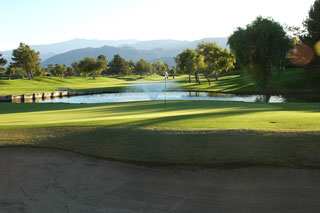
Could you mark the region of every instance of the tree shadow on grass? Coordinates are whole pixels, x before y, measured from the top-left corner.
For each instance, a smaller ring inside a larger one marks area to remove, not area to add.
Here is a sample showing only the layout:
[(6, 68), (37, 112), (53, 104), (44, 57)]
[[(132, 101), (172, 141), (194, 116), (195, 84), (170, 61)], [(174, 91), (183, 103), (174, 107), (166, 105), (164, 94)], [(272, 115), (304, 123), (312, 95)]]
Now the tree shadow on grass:
[[(81, 119), (88, 119), (88, 125), (90, 125), (90, 120), (92, 120), (93, 125), (96, 121), (96, 119), (102, 123), (100, 124), (106, 123), (106, 124), (114, 122), (119, 126), (121, 125), (126, 126), (134, 126), (147, 127), (158, 126), (159, 124), (163, 124), (173, 122), (191, 122), (188, 120), (195, 120), (200, 121), (204, 118), (206, 119), (210, 118), (211, 120), (216, 119), (229, 117), (254, 113), (261, 112), (260, 110), (241, 110), (237, 111), (217, 112), (204, 113), (202, 112), (184, 115), (172, 115), (174, 116), (164, 114), (155, 116), (152, 116), (152, 118), (143, 118), (144, 113), (135, 112), (131, 112), (118, 114), (109, 115), (107, 114), (103, 114), (102, 112), (84, 117), (82, 115)], [(121, 119), (121, 116), (130, 116), (133, 115), (139, 115), (134, 118), (125, 118), (125, 117)], [(204, 126), (201, 128), (210, 128), (210, 126)], [(105, 122), (102, 120), (98, 120), (105, 117)], [(114, 119), (112, 118), (120, 116), (120, 120), (119, 118)], [(201, 122), (200, 123), (199, 127), (200, 129)], [(194, 127), (192, 124), (190, 127)], [(273, 110), (268, 110), (271, 111)]]
[[(25, 134), (24, 142), (16, 142), (10, 146), (27, 146), (49, 148), (61, 149), (105, 159), (134, 163), (152, 165), (183, 165), (224, 166), (236, 165), (241, 166), (263, 166), (267, 165), (278, 166), (320, 166), (320, 147), (318, 142), (319, 132), (307, 133), (287, 133), (275, 132), (266, 134), (258, 131), (228, 130), (199, 131), (177, 130), (148, 130), (135, 127), (127, 127), (123, 128), (111, 127), (58, 127), (54, 128), (48, 128), (32, 129), (27, 131), (21, 130), (12, 130), (5, 132), (14, 135)], [(36, 139), (30, 137), (33, 135), (45, 135), (49, 135), (49, 137)], [(4, 134), (4, 130), (0, 130), (1, 135), (10, 135)], [(0, 146), (6, 146), (2, 141)], [(29, 139), (32, 142), (26, 144)]]
[[(80, 104), (70, 104), (54, 103), (56, 104), (49, 103), (51, 104), (43, 103), (0, 103), (0, 114), (13, 114), (18, 113), (35, 112), (54, 111), (64, 110), (77, 109), (88, 108), (89, 106), (88, 105)], [(99, 104), (95, 105), (99, 107)]]
[[(21, 113), (25, 112), (48, 111), (57, 110), (76, 109), (86, 108), (90, 109), (95, 107), (99, 107), (103, 106), (110, 107), (115, 106), (114, 110), (118, 111), (137, 110), (141, 110), (153, 108), (157, 108), (161, 109), (164, 105), (164, 101), (140, 101), (138, 102), (130, 102), (108, 103), (103, 103), (83, 104), (61, 103), (19, 103), (15, 104), (9, 103), (0, 103), (0, 114), (9, 113)], [(203, 108), (204, 106), (212, 108), (215, 103), (211, 102), (204, 105), (202, 100), (198, 102), (192, 101), (194, 102), (186, 101), (167, 101), (167, 106), (172, 108), (176, 107), (183, 108), (188, 108), (199, 107)]]
[[(295, 111), (312, 112), (310, 113), (319, 112), (319, 104), (308, 105), (308, 108), (301, 109), (301, 106), (292, 105), (283, 109), (280, 104), (266, 105), (268, 104), (252, 104), (248, 105), (243, 103), (239, 103), (231, 102), (229, 106), (226, 106), (226, 103), (219, 103), (211, 104), (207, 102), (203, 102), (197, 103), (197, 106), (193, 105), (186, 101), (178, 101), (169, 103), (164, 107), (163, 103), (143, 102), (143, 105), (123, 105), (112, 108), (89, 108), (87, 117), (80, 117), (83, 119), (92, 119), (93, 124), (96, 120), (100, 120), (104, 124), (103, 120), (114, 121), (117, 125), (132, 126), (149, 127), (162, 125), (166, 126), (165, 123), (176, 122), (183, 123), (193, 121), (199, 121), (199, 128), (201, 125), (201, 119), (210, 120), (251, 114), (255, 113), (266, 112)], [(149, 117), (143, 117), (148, 114)], [(201, 127), (205, 128), (206, 126)]]
[[(170, 114), (181, 111), (181, 113), (199, 115), (203, 114), (203, 109), (205, 112), (213, 110), (207, 114), (217, 114), (221, 113), (223, 114), (259, 112), (266, 111), (274, 111), (282, 109), (278, 106), (259, 104), (247, 104), (239, 102), (224, 102), (202, 101), (171, 101), (166, 103), (166, 104), (162, 101), (148, 101), (144, 102), (126, 103), (116, 104), (116, 107), (112, 108), (92, 108), (88, 109), (89, 111), (97, 114), (97, 116), (104, 114), (111, 113), (110, 115), (111, 117), (113, 113), (121, 115), (126, 115), (155, 113), (160, 113), (166, 116), (166, 114), (170, 115)], [(214, 110), (223, 110), (223, 112), (215, 111)]]
[(7, 80), (0, 79), (0, 85), (9, 85), (9, 82), (11, 81)]
[[(12, 121), (10, 119), (1, 121), (2, 125), (18, 126), (24, 124), (26, 125), (29, 117), (16, 117), (17, 113), (28, 112), (43, 112), (31, 117), (36, 125), (43, 126), (50, 126), (45, 122), (46, 114), (53, 115), (58, 118), (61, 117), (62, 119), (56, 119), (51, 116), (50, 119), (54, 122), (51, 126), (59, 126), (65, 125), (69, 126), (84, 125), (112, 125), (135, 126), (145, 127), (160, 126), (167, 126), (171, 127), (174, 122), (183, 126), (188, 126), (186, 122), (199, 122), (189, 127), (198, 128), (209, 128), (213, 126), (201, 122), (209, 122), (215, 119), (246, 115), (263, 112), (274, 112), (297, 111), (315, 113), (320, 111), (319, 103), (315, 104), (307, 104), (306, 106), (299, 104), (266, 104), (254, 103), (250, 104), (238, 102), (219, 102), (197, 101), (171, 101), (164, 105), (164, 103), (159, 101), (149, 101), (145, 102), (122, 103), (102, 104), (35, 104), (13, 105), (7, 104), (8, 109), (0, 111), (3, 114), (16, 114)], [(71, 114), (69, 120), (63, 118), (67, 113)], [(71, 110), (69, 112), (63, 110)], [(166, 123), (172, 123), (167, 125)]]

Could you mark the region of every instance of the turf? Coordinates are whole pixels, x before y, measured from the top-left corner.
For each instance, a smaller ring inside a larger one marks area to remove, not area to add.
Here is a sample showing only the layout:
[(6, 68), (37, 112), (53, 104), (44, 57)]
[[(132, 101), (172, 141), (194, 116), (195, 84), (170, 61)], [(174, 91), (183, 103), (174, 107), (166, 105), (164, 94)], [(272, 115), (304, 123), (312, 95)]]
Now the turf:
[(92, 125), (123, 126), (133, 126), (190, 129), (201, 129), (205, 128), (214, 129), (241, 129), (264, 130), (295, 130), (299, 131), (304, 130), (320, 130), (320, 103), (296, 103), (274, 104), (233, 102), (193, 101), (167, 101), (165, 105), (163, 101), (148, 101), (146, 102), (114, 103), (102, 104), (18, 104), (4, 103), (0, 104), (0, 129), (25, 128), (59, 126), (79, 126)]
[[(185, 90), (212, 91), (217, 92), (244, 93), (248, 92), (263, 93), (263, 89), (255, 84), (249, 73), (247, 73), (244, 71), (232, 71), (234, 72), (227, 73), (221, 76), (218, 81), (211, 79), (211, 85), (209, 85), (206, 79), (201, 79), (201, 83), (200, 85), (194, 82), (193, 78), (190, 84), (186, 76), (177, 77), (177, 81), (181, 84), (179, 85)], [(291, 68), (284, 71), (282, 75), (279, 76), (277, 71), (272, 72), (270, 80), (270, 86), (273, 93), (299, 93), (320, 92), (320, 72), (312, 72), (297, 68), (295, 69)]]
[(189, 101), (168, 101), (166, 107), (162, 101), (149, 102), (116, 103), (106, 104), (18, 104), (4, 103), (0, 104), (0, 147), (14, 147), (19, 146), (61, 149), (107, 159), (128, 162), (156, 165), (185, 165), (224, 166), (237, 165), (241, 166), (256, 165), (286, 166), (301, 167), (320, 167), (320, 112), (320, 103), (306, 104), (300, 103), (272, 104), (229, 102)]
[[(20, 94), (55, 91), (59, 88), (69, 88), (72, 90), (88, 90), (111, 91), (122, 91), (128, 89), (133, 86), (138, 82), (163, 82), (164, 77), (159, 75), (144, 76), (140, 80), (139, 76), (134, 75), (130, 76), (126, 76), (124, 79), (120, 76), (108, 77), (99, 77), (94, 80), (90, 78), (73, 77), (69, 78), (47, 77), (38, 77), (31, 81), (26, 79), (6, 80), (0, 78), (0, 95)], [(241, 93), (262, 93), (263, 91), (260, 87), (255, 84), (248, 73), (241, 71), (234, 71), (221, 76), (218, 81), (211, 79), (211, 85), (209, 85), (206, 79), (202, 77), (200, 85), (194, 82), (192, 78), (192, 83), (188, 83), (188, 75), (177, 75), (174, 80), (170, 76), (169, 81), (173, 81), (178, 83), (168, 89), (177, 90), (202, 91)], [(277, 72), (273, 72), (271, 80), (271, 85), (272, 91), (276, 93), (289, 92), (293, 93), (298, 92), (305, 92), (307, 93), (320, 91), (320, 72), (311, 72), (300, 69), (289, 69), (284, 72), (282, 76), (278, 76)]]
[(155, 166), (158, 165), (177, 165), (216, 166), (225, 168), (232, 166), (280, 166), (304, 168), (305, 167), (320, 167), (320, 158), (319, 154), (320, 150), (319, 141), (320, 133), (315, 131), (307, 132), (295, 132), (289, 131), (279, 132), (228, 130), (197, 130), (157, 129), (146, 129), (134, 127), (129, 128), (127, 127), (123, 128), (100, 126), (86, 126), (82, 127), (59, 127), (26, 129), (4, 130), (0, 130), (0, 147), (31, 147), (61, 149), (100, 158), (125, 162), (143, 164)]
[(0, 80), (0, 95), (19, 94), (23, 94), (43, 92), (47, 92), (56, 91), (60, 88), (69, 88), (76, 91), (91, 90), (118, 91), (122, 91), (121, 90), (128, 85), (130, 79), (125, 80), (117, 78), (98, 77), (94, 80), (91, 78), (87, 78), (87, 79), (79, 77), (66, 78), (52, 77), (37, 77), (32, 80), (23, 79), (7, 80)]
[[(169, 164), (239, 166), (260, 165), (306, 167), (320, 167), (320, 103), (287, 103), (277, 104), (255, 103), (198, 101), (169, 101), (165, 104), (161, 101), (144, 102), (91, 104), (22, 104), (0, 103), (0, 146), (4, 147), (21, 146), (62, 149), (101, 158), (129, 162), (165, 165)], [(136, 76), (132, 76), (125, 79), (115, 77), (111, 78), (102, 77), (95, 80), (80, 78), (63, 79), (59, 78), (41, 77), (32, 81), (26, 80), (0, 80), (0, 88), (1, 94), (14, 94), (53, 91), (60, 87), (66, 87), (76, 90), (95, 90), (118, 91), (130, 88), (136, 82), (158, 82), (163, 80), (162, 76), (153, 75), (140, 79)], [(241, 72), (223, 76), (211, 86), (204, 83), (200, 85), (194, 83), (188, 84), (188, 75), (176, 76), (176, 83), (172, 89), (191, 90), (200, 90), (230, 92), (254, 92), (258, 91), (249, 76)], [(292, 70), (287, 72), (280, 78), (274, 78), (272, 82), (273, 88), (282, 91), (291, 91), (313, 92), (318, 91), (317, 78), (312, 78), (301, 70)]]

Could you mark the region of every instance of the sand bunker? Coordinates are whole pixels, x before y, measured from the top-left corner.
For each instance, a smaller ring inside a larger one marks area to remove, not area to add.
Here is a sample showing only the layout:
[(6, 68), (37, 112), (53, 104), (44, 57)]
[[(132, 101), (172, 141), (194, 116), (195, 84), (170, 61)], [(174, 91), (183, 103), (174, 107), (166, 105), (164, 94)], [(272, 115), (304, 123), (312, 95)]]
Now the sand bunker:
[(204, 169), (170, 168), (149, 168), (95, 159), (62, 151), (19, 148), (0, 149), (0, 212), (151, 212), (285, 212), (320, 212), (320, 170), (312, 169), (305, 170), (273, 168)]

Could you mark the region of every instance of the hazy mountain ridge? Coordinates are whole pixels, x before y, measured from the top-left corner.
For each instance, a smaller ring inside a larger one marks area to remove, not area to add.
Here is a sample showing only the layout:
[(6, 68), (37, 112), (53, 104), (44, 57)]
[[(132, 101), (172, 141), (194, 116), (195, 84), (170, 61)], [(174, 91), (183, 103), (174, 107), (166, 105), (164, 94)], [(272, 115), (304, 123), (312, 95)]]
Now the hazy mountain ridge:
[[(42, 45), (31, 45), (30, 47), (35, 50), (40, 52), (40, 57), (42, 60), (41, 66), (45, 67), (49, 64), (64, 64), (68, 66), (74, 61), (78, 61), (88, 56), (91, 57), (96, 57), (102, 54), (106, 56), (108, 60), (111, 60), (115, 54), (119, 54), (127, 60), (132, 60), (136, 61), (142, 58), (151, 62), (162, 61), (168, 63), (170, 66), (175, 65), (173, 57), (180, 53), (187, 48), (195, 49), (198, 44), (202, 41), (206, 41), (215, 42), (223, 48), (227, 48), (227, 38), (205, 38), (203, 39), (194, 41), (172, 40), (171, 39), (157, 40), (141, 41), (132, 39), (130, 40), (99, 40), (79, 39), (75, 39), (58, 43)], [(12, 55), (12, 50), (7, 51), (2, 51), (3, 57), (7, 59), (9, 65)]]
[[(107, 45), (111, 46), (115, 46), (124, 45), (122, 44), (130, 45), (138, 42), (138, 40), (130, 39), (132, 40), (104, 40), (84, 39), (76, 38), (78, 39), (74, 39), (62, 42), (49, 44), (35, 45), (30, 45), (31, 49), (35, 50), (40, 52), (40, 57), (42, 60), (42, 62), (51, 57), (58, 54), (70, 51), (77, 49), (91, 47), (96, 48), (101, 47)], [(0, 51), (5, 59), (8, 60), (8, 65), (11, 61), (12, 54), (12, 50), (8, 50), (4, 51)]]
[[(150, 50), (158, 48), (165, 49), (183, 49), (181, 50), (188, 48), (195, 49), (198, 44), (202, 41), (213, 42), (215, 42), (222, 47), (225, 48), (227, 47), (227, 38), (221, 37), (223, 38), (204, 38), (200, 40), (191, 41), (173, 40), (168, 39), (164, 40), (156, 40), (144, 41), (140, 41), (134, 44), (128, 45), (136, 49), (145, 50)], [(118, 46), (122, 48), (122, 45)]]
[(43, 67), (47, 66), (49, 64), (57, 64), (55, 63), (63, 64), (69, 66), (72, 62), (81, 60), (85, 57), (96, 57), (102, 54), (106, 56), (109, 61), (110, 61), (116, 53), (120, 55), (127, 60), (132, 60), (136, 61), (140, 59), (144, 59), (150, 62), (162, 61), (169, 64), (171, 66), (175, 65), (174, 58), (177, 54), (181, 53), (184, 49), (188, 48), (195, 49), (198, 44), (202, 41), (206, 41), (215, 42), (222, 47), (225, 48), (227, 47), (227, 38), (204, 38), (204, 39), (193, 41), (168, 40), (140, 41), (136, 43), (130, 45), (126, 44), (119, 45), (119, 47), (104, 46), (99, 48), (84, 48), (71, 51), (56, 55), (46, 60), (42, 64)]
[(161, 49), (161, 50), (157, 49), (151, 50), (137, 50), (133, 48), (129, 47), (123, 47), (119, 48), (119, 47), (104, 46), (99, 48), (85, 48), (74, 50), (64, 53), (56, 55), (46, 60), (42, 64), (42, 66), (45, 67), (49, 64), (54, 64), (58, 63), (70, 66), (72, 62), (81, 60), (86, 57), (93, 57), (97, 58), (100, 55), (105, 55), (109, 61), (110, 61), (116, 53), (120, 55), (127, 60), (132, 60), (137, 61), (140, 59), (144, 59), (149, 61), (154, 59), (164, 57), (162, 56), (168, 55), (165, 50)]

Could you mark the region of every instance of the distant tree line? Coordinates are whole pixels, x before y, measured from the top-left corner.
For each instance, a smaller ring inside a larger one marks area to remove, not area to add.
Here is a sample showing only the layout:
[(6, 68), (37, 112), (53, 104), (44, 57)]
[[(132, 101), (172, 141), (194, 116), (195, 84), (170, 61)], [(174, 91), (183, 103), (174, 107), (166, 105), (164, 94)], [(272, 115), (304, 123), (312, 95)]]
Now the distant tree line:
[[(96, 58), (90, 57), (86, 57), (82, 60), (73, 62), (71, 66), (67, 66), (59, 64), (50, 64), (45, 68), (41, 68), (40, 65), (41, 61), (39, 57), (40, 53), (33, 50), (27, 45), (23, 43), (20, 43), (19, 47), (13, 51), (12, 63), (4, 70), (6, 70), (5, 74), (11, 79), (12, 76), (20, 75), (21, 76), (28, 76), (29, 79), (32, 79), (36, 76), (52, 76), (64, 78), (65, 77), (76, 76), (91, 77), (94, 79), (98, 76), (105, 76), (109, 75), (114, 76), (120, 76), (124, 78), (127, 75), (139, 75), (141, 79), (142, 75), (158, 74), (162, 74), (166, 71), (170, 71), (169, 65), (160, 61), (152, 64), (143, 59), (135, 62), (133, 60), (127, 61), (118, 54), (117, 54), (108, 62), (106, 56), (100, 55)], [(7, 62), (0, 54), (0, 66), (4, 66)], [(176, 68), (171, 66), (171, 72), (175, 73)]]
[[(200, 43), (195, 50), (187, 49), (183, 51), (175, 57), (176, 67), (169, 68), (168, 64), (161, 62), (151, 63), (141, 59), (136, 62), (132, 61), (127, 61), (117, 54), (108, 62), (106, 57), (101, 55), (96, 58), (87, 57), (79, 61), (74, 61), (70, 67), (58, 64), (53, 65), (49, 64), (47, 68), (41, 68), (39, 53), (31, 49), (28, 45), (21, 43), (18, 48), (13, 50), (12, 57), (12, 61), (7, 68), (2, 68), (7, 62), (0, 53), (0, 72), (4, 71), (10, 77), (16, 75), (28, 76), (29, 79), (42, 75), (57, 76), (61, 77), (72, 76), (82, 76), (86, 77), (90, 76), (95, 79), (98, 75), (116, 75), (124, 77), (128, 75), (134, 74), (139, 76), (156, 73), (161, 74), (168, 70), (173, 77), (177, 73), (184, 73), (189, 75), (189, 82), (191, 82), (191, 76), (195, 75), (195, 81), (200, 84), (200, 75), (204, 76), (210, 85), (210, 77), (218, 80), (221, 73), (227, 72), (237, 67), (250, 71), (257, 83), (261, 85), (267, 92), (271, 90), (269, 82), (272, 70), (276, 69), (281, 70), (287, 65), (288, 58), (295, 52), (299, 51), (298, 45), (307, 45), (311, 51), (311, 57), (310, 62), (306, 63), (308, 69), (320, 71), (320, 0), (315, 0), (309, 11), (309, 15), (303, 22), (304, 30), (300, 30), (296, 27), (291, 27), (286, 31), (282, 25), (270, 18), (257, 17), (254, 21), (243, 28), (238, 27), (228, 39), (228, 43), (231, 51), (227, 49), (223, 49), (215, 43), (205, 42)], [(288, 36), (289, 31), (293, 32), (293, 36)], [(302, 59), (306, 56), (302, 54)]]
[[(306, 68), (320, 72), (320, 42), (320, 0), (316, 0), (309, 10), (309, 16), (303, 23), (305, 30), (300, 30), (296, 27), (289, 27), (286, 31), (282, 25), (270, 18), (258, 17), (244, 28), (237, 28), (228, 39), (228, 44), (230, 48), (231, 52), (218, 46), (216, 43), (203, 42), (197, 46), (197, 50), (187, 49), (175, 57), (176, 64), (178, 69), (189, 75), (189, 84), (191, 81), (191, 75), (195, 74), (195, 81), (200, 84), (198, 73), (203, 74), (210, 84), (210, 77), (214, 77), (217, 81), (219, 74), (233, 69), (236, 67), (249, 71), (252, 75), (255, 82), (263, 88), (267, 94), (271, 91), (269, 80), (273, 70), (277, 70), (278, 74), (283, 72), (285, 66), (288, 66), (292, 58), (303, 62)], [(293, 33), (294, 37), (288, 35), (289, 32)], [(303, 49), (303, 45), (308, 47)], [(306, 50), (310, 49), (308, 54)], [(299, 51), (305, 51), (300, 54)]]
[(282, 25), (270, 18), (257, 17), (255, 20), (244, 28), (237, 28), (234, 32), (228, 39), (228, 43), (237, 60), (242, 68), (248, 70), (252, 75), (257, 84), (261, 86), (265, 91), (268, 96), (271, 90), (269, 80), (273, 70), (275, 70), (281, 74), (286, 66), (296, 66), (303, 67), (306, 69), (320, 72), (320, 0), (315, 0), (309, 11), (309, 15), (303, 22), (304, 30), (300, 30), (299, 27), (289, 27), (286, 31)]
[(303, 21), (304, 30), (302, 33), (298, 34), (298, 36), (302, 43), (306, 44), (307, 45), (315, 50), (315, 56), (311, 62), (312, 63), (308, 64), (307, 69), (314, 71), (320, 72), (320, 0), (316, 0), (309, 10), (309, 14), (307, 18)]
[(224, 72), (227, 72), (235, 67), (236, 60), (233, 54), (226, 49), (223, 49), (215, 43), (209, 42), (202, 42), (197, 46), (196, 50), (188, 49), (185, 50), (181, 53), (175, 57), (175, 61), (179, 70), (189, 75), (189, 83), (191, 83), (191, 75), (195, 74), (195, 79), (196, 83), (201, 83), (200, 81), (199, 74), (203, 74), (207, 80), (210, 86), (211, 83), (210, 80), (210, 76), (214, 76), (217, 81), (218, 79), (218, 75)]
[[(96, 76), (107, 76), (107, 75), (124, 77), (128, 75), (139, 75), (141, 79), (142, 75), (161, 74), (170, 69), (168, 64), (161, 62), (157, 62), (153, 64), (143, 59), (138, 60), (140, 61), (135, 62), (132, 60), (128, 61), (126, 60), (118, 54), (117, 54), (108, 62), (107, 58), (103, 55), (101, 55), (96, 58), (86, 57), (82, 60), (73, 62), (70, 68), (68, 67), (65, 71), (67, 76), (82, 76), (86, 77), (90, 76), (94, 78), (94, 80)], [(48, 65), (49, 72), (50, 71), (49, 67), (53, 67), (53, 65)], [(50, 72), (53, 76), (59, 76), (51, 72)], [(173, 66), (172, 69), (176, 69)]]

